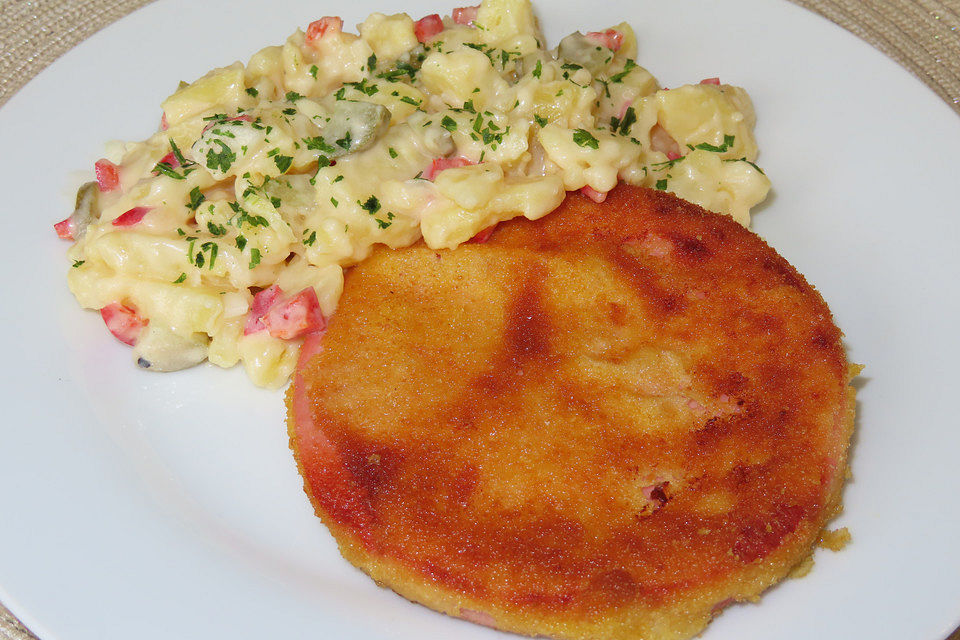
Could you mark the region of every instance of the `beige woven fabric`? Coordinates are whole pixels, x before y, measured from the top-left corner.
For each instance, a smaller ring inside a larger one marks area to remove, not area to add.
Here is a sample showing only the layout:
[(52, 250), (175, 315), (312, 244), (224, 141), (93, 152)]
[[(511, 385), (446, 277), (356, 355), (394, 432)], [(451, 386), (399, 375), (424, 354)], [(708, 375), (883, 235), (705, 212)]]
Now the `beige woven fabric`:
[[(901, 64), (924, 82), (960, 114), (960, 0), (791, 0), (817, 12), (862, 38)], [(13, 94), (52, 62), (88, 36), (153, 0), (0, 0), (0, 105), (4, 104)], [(0, 640), (37, 640), (4, 607), (0, 604)], [(947, 640), (960, 640), (959, 629)]]

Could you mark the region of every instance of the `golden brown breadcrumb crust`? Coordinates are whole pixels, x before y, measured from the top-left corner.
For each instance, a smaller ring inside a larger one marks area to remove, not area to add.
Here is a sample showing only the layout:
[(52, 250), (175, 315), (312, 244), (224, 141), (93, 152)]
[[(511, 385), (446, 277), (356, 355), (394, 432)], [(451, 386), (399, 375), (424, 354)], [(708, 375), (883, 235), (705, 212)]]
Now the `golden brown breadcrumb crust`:
[(827, 305), (798, 272), (755, 235), (733, 222), (664, 193), (621, 185), (600, 206), (575, 193), (545, 220), (501, 223), (488, 243), (435, 252), (423, 246), (378, 252), (348, 275), (343, 298), (315, 357), (305, 358), (288, 393), (290, 438), (307, 493), (347, 559), (383, 585), (431, 608), (510, 631), (562, 638), (671, 639), (692, 637), (729, 603), (754, 599), (810, 554), (826, 522), (838, 506), (854, 412), (853, 375)]

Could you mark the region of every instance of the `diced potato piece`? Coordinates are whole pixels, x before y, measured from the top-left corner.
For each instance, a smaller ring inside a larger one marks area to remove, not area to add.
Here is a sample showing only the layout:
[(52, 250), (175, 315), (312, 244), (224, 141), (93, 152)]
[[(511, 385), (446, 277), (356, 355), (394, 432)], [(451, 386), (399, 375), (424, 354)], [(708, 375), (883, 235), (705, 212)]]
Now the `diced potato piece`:
[[(745, 158), (752, 161), (756, 159), (757, 146), (747, 118), (718, 86), (710, 85), (686, 85), (672, 90), (659, 91), (656, 96), (659, 106), (659, 123), (677, 142), (684, 152), (689, 146), (704, 144), (726, 149), (720, 153), (722, 158)], [(732, 145), (725, 145), (725, 136), (734, 136)]]
[(747, 161), (724, 161), (718, 154), (701, 150), (696, 150), (688, 154), (683, 160), (672, 167), (666, 184), (668, 190), (685, 199), (712, 211), (730, 215), (742, 225), (748, 226), (750, 222), (750, 209), (765, 199), (771, 186), (769, 179)]
[(502, 220), (521, 215), (531, 220), (536, 220), (550, 213), (560, 205), (566, 195), (562, 179), (556, 175), (540, 177), (507, 179), (505, 183), (489, 202), (488, 207), (498, 213), (498, 217)]
[(213, 335), (209, 345), (207, 357), (210, 362), (220, 367), (227, 368), (234, 366), (240, 360), (239, 341), (242, 336), (245, 323), (245, 318), (237, 318), (223, 323), (221, 328)]
[(151, 235), (130, 231), (116, 231), (104, 234), (87, 244), (86, 255), (88, 260), (99, 262), (107, 266), (114, 272), (134, 277), (162, 279), (172, 282), (188, 267), (187, 254), (187, 244), (182, 240)]
[(234, 111), (245, 95), (244, 66), (239, 62), (227, 67), (215, 69), (196, 81), (179, 90), (165, 100), (162, 105), (168, 124), (173, 126), (186, 119), (208, 110), (217, 109), (225, 111)]
[(573, 130), (549, 124), (539, 132), (540, 142), (549, 158), (561, 168), (564, 183), (566, 190), (575, 190), (588, 186), (601, 193), (607, 192), (617, 184), (619, 170), (635, 161), (639, 154), (640, 147), (624, 141), (621, 137), (602, 131), (596, 131), (596, 137), (581, 129)]
[(313, 266), (303, 258), (296, 258), (282, 271), (277, 279), (277, 283), (283, 291), (292, 295), (302, 290), (308, 286), (314, 287), (322, 310), (325, 317), (331, 316), (336, 309), (338, 301), (343, 289), (343, 269), (337, 264), (328, 264), (321, 267)]
[(223, 308), (218, 290), (206, 287), (196, 287), (151, 281), (141, 281), (131, 287), (128, 296), (141, 315), (151, 320), (155, 320), (170, 327), (173, 332), (183, 337), (189, 337), (196, 333), (201, 332), (209, 335), (216, 332)]
[(435, 179), (435, 185), (438, 191), (464, 209), (473, 210), (479, 210), (486, 205), (503, 180), (504, 174), (499, 165), (491, 163), (484, 163), (465, 167), (448, 169), (438, 174)]
[(476, 23), (483, 27), (480, 31), (480, 37), (484, 43), (497, 46), (510, 51), (519, 51), (522, 55), (537, 50), (536, 41), (539, 36), (539, 27), (529, 0), (483, 0), (480, 6)]
[(443, 197), (434, 201), (421, 221), (421, 228), (426, 244), (432, 248), (452, 248), (466, 241), (484, 229), (498, 222), (522, 215), (530, 219), (537, 219), (555, 209), (563, 200), (565, 193), (563, 183), (559, 176), (549, 176), (541, 178), (507, 178), (498, 164), (490, 163), (483, 164), (446, 170), (440, 173), (435, 180), (436, 189)]
[[(423, 62), (420, 75), (421, 80), (427, 90), (440, 96), (445, 104), (459, 108), (470, 99), (479, 108), (493, 103), (499, 94), (507, 92), (508, 85), (493, 68), (489, 59), (484, 53), (471, 48), (467, 48), (447, 53), (433, 52)], [(481, 91), (475, 92), (478, 87)]]
[(381, 13), (372, 13), (359, 27), (360, 34), (363, 39), (371, 48), (379, 61), (395, 60), (419, 44), (414, 33), (414, 23), (411, 17), (406, 14), (385, 15)]
[[(251, 57), (246, 68), (246, 77), (248, 84), (252, 86), (258, 83), (261, 79), (266, 78), (271, 80), (274, 84), (278, 84), (283, 71), (283, 46), (270, 46), (262, 49)], [(265, 98), (270, 96), (261, 96)]]
[(247, 374), (257, 386), (273, 389), (279, 388), (288, 380), (294, 369), (299, 353), (299, 342), (281, 340), (271, 336), (265, 330), (254, 334), (241, 337), (238, 342), (238, 350)]
[(525, 111), (539, 116), (564, 127), (590, 127), (594, 126), (593, 106), (598, 96), (593, 86), (580, 86), (566, 79), (546, 82), (530, 82), (524, 85), (518, 93), (521, 108)]
[[(373, 51), (366, 41), (355, 35), (343, 32), (338, 32), (315, 40), (311, 44), (303, 46), (309, 56), (302, 62), (305, 73), (314, 64), (317, 68), (316, 78), (310, 95), (322, 96), (346, 82), (358, 82), (364, 77), (367, 62)], [(285, 75), (298, 72), (292, 66), (285, 69)], [(290, 54), (289, 65), (297, 63), (294, 56)], [(300, 33), (298, 40), (304, 37)]]

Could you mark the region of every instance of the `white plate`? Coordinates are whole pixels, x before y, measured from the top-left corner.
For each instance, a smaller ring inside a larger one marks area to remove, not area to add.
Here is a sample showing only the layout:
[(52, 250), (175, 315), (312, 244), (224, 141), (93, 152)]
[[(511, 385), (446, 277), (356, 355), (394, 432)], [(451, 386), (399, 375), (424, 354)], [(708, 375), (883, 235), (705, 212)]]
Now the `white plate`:
[[(324, 13), (341, 14), (353, 25), (371, 11), (448, 12), (453, 6), (365, 0), (349, 3), (160, 0), (94, 36), (49, 68), (0, 110), (2, 197), (4, 296), (0, 320), (3, 419), (0, 440), (0, 599), (45, 640), (211, 638), (496, 638), (497, 633), (430, 612), (377, 587), (340, 558), (327, 532), (312, 514), (287, 446), (282, 395), (253, 389), (241, 372), (203, 368), (166, 376), (137, 371), (94, 313), (80, 311), (65, 287), (65, 246), (50, 227), (71, 210), (71, 171), (91, 168), (106, 139), (144, 139), (157, 125), (160, 101), (182, 80), (249, 55)], [(588, 13), (574, 0), (539, 0), (540, 15), (551, 43), (574, 28), (600, 28), (627, 18), (637, 29), (643, 63), (668, 87), (714, 75), (749, 89), (757, 104), (762, 163), (775, 184), (775, 195), (756, 217), (755, 228), (819, 287), (846, 333), (852, 359), (866, 364), (846, 512), (836, 524), (850, 526), (855, 540), (842, 554), (819, 551), (813, 573), (772, 590), (759, 606), (735, 606), (707, 631), (708, 640), (846, 638), (941, 640), (960, 620), (960, 507), (955, 470), (960, 461), (956, 404), (960, 259), (956, 188), (960, 121), (934, 94), (898, 66), (851, 35), (798, 7), (776, 0), (592, 2)]]

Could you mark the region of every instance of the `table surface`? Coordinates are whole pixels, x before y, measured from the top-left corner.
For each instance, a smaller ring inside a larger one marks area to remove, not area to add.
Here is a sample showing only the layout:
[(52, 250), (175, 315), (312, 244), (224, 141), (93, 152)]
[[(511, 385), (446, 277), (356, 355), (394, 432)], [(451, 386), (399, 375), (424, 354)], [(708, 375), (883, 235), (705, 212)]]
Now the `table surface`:
[[(960, 0), (790, 0), (826, 17), (869, 43), (896, 61), (919, 78), (960, 114)], [(0, 106), (48, 65), (82, 41), (109, 24), (153, 0), (0, 0)], [(0, 603), (0, 640), (37, 640), (35, 636), (26, 629)], [(959, 628), (946, 640), (960, 640)]]

